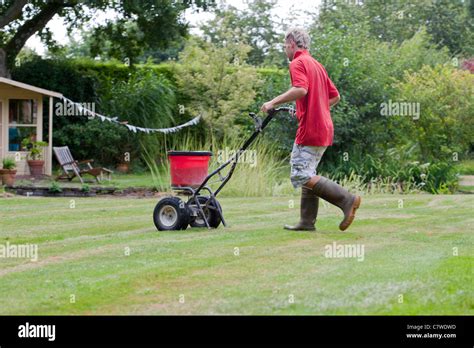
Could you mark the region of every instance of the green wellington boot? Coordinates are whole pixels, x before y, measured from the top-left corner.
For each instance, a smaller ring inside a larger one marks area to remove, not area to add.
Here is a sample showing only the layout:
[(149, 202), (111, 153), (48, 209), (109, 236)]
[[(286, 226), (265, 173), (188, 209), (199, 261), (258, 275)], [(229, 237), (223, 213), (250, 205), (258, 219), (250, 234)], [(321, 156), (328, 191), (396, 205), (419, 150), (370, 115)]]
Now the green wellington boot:
[(337, 206), (344, 212), (344, 218), (339, 225), (339, 229), (343, 231), (349, 227), (354, 220), (356, 211), (359, 207), (361, 202), (361, 197), (350, 193), (346, 189), (334, 182), (324, 177), (319, 176), (317, 177), (313, 177), (307, 185), (312, 189), (313, 193), (332, 204)]
[(300, 217), (300, 221), (294, 226), (286, 225), (285, 224), (284, 229), (296, 231), (315, 231), (315, 224), (318, 211), (319, 202), (319, 198), (309, 189), (303, 186), (301, 194)]

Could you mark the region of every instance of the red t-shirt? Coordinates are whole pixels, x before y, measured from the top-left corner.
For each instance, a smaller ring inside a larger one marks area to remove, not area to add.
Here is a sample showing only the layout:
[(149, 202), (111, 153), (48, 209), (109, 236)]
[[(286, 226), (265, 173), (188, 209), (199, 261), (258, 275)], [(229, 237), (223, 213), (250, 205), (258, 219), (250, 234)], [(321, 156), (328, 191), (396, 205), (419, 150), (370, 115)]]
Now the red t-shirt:
[(294, 58), (291, 62), (289, 67), (292, 85), (294, 87), (301, 87), (307, 89), (307, 94), (296, 101), (296, 114), (298, 121), (298, 127), (295, 140), (296, 144), (311, 146), (327, 146), (332, 145), (334, 131), (333, 124), (330, 113), (329, 99), (333, 98), (339, 95), (338, 91), (329, 77), (324, 67), (310, 55), (307, 50), (299, 50), (295, 53)]

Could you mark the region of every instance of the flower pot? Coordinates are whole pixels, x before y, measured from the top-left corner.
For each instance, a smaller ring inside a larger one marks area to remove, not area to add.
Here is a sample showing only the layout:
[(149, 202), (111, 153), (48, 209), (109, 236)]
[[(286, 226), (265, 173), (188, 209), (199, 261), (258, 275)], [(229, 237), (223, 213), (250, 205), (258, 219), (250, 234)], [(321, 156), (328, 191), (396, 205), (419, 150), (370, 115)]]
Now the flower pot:
[(7, 186), (13, 186), (15, 181), (15, 176), (17, 172), (17, 170), (13, 170), (1, 169), (0, 172), (0, 174), (3, 184)]
[(30, 169), (30, 174), (33, 176), (39, 176), (43, 175), (43, 172), (44, 160), (28, 160), (28, 164)]
[(124, 163), (119, 163), (116, 168), (118, 172), (124, 173), (128, 173), (129, 169), (129, 163), (127, 162), (122, 162)]

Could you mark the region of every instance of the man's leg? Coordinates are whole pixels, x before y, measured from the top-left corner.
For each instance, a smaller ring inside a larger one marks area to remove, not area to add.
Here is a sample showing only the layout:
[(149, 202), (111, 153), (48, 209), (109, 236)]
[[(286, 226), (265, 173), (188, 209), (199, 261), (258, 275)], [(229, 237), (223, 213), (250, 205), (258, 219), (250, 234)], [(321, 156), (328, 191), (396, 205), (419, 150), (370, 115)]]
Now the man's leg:
[(339, 226), (340, 230), (344, 231), (350, 226), (354, 219), (356, 211), (359, 207), (361, 202), (361, 197), (350, 193), (340, 185), (324, 177), (316, 175), (312, 177), (309, 181), (304, 184), (305, 188), (312, 190), (314, 194), (322, 198), (330, 203), (339, 207), (344, 212), (344, 217)]
[(316, 174), (316, 169), (326, 148), (326, 147), (305, 146), (294, 144), (290, 162), (291, 166), (291, 182), (295, 188), (302, 187), (301, 195), (300, 220), (295, 226), (285, 225), (284, 229), (299, 231), (313, 231), (317, 216), (319, 203), (319, 197), (310, 189), (303, 186), (312, 177)]

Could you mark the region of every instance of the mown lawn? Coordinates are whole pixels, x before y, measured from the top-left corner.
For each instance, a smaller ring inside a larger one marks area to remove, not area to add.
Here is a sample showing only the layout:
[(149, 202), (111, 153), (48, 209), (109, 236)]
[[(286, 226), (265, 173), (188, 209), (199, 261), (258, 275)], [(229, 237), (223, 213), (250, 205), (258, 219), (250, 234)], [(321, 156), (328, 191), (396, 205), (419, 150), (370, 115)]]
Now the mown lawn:
[[(339, 214), (335, 207), (321, 206), (317, 232), (290, 232), (282, 229), (282, 224), (295, 221), (298, 213), (298, 197), (228, 198), (220, 200), (230, 227), (213, 230), (193, 229), (177, 232), (157, 232), (152, 222), (152, 212), (156, 201), (152, 199), (92, 198), (79, 199), (22, 197), (0, 198), (0, 244), (36, 243), (39, 247), (39, 259), (36, 263), (26, 259), (0, 258), (0, 314), (308, 314), (474, 314), (473, 258), (474, 250), (473, 219), (474, 195), (420, 195), (384, 195), (366, 196), (354, 225), (346, 232), (338, 232)], [(353, 258), (325, 258), (325, 246), (334, 243), (364, 245), (364, 261)], [(292, 199), (296, 205), (290, 208)]]

